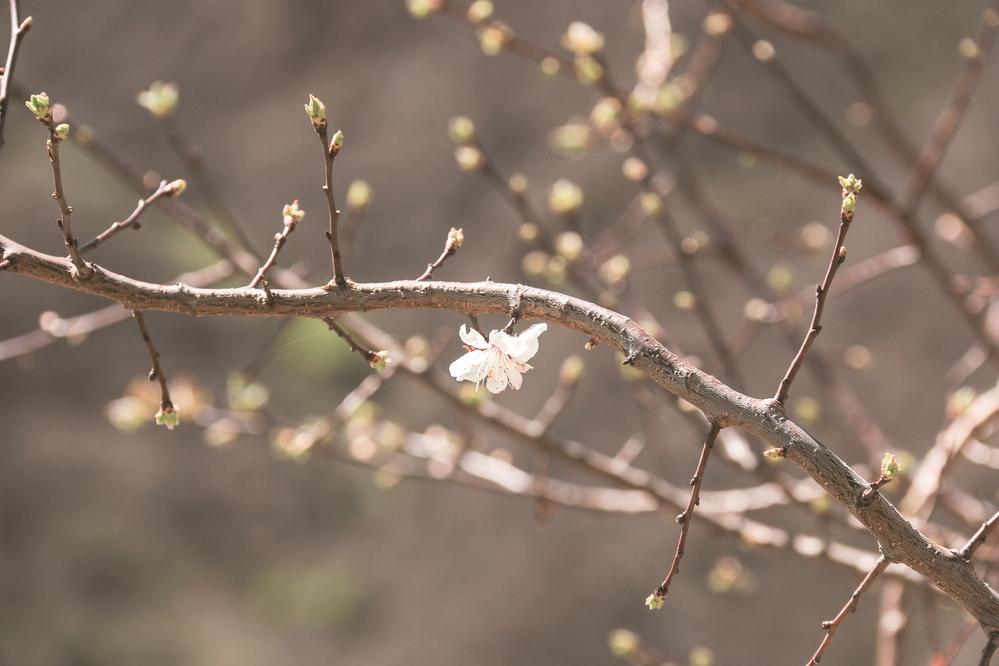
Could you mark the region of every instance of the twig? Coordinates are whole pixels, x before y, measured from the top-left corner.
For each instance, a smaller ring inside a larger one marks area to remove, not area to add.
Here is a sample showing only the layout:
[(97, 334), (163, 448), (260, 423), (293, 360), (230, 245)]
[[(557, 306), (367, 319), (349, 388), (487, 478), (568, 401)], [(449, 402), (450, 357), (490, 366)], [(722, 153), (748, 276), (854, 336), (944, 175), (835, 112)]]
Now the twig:
[[(335, 132), (330, 140), (328, 129), (328, 124), (325, 115), (325, 108), (320, 101), (321, 113), (317, 111), (315, 116), (310, 114), (313, 126), (322, 146), (324, 161), (324, 183), (322, 188), (327, 202), (329, 213), (329, 229), (325, 233), (331, 249), (332, 267), (332, 278), (331, 283), (339, 287), (345, 287), (347, 283), (343, 269), (338, 240), (338, 225), (340, 212), (337, 208), (333, 191), (333, 167), (335, 158), (342, 146), (343, 136), (340, 131)], [(310, 97), (310, 105), (312, 100), (316, 98)]]
[(461, 246), (463, 242), (463, 233), (462, 229), (452, 227), (447, 235), (443, 250), (439, 256), (434, 262), (427, 265), (427, 269), (415, 281), (421, 281), (428, 280), (432, 277), (435, 270), (443, 265), (448, 258), (454, 255)]
[(105, 230), (79, 248), (80, 252), (84, 253), (94, 249), (108, 239), (130, 227), (136, 229), (140, 228), (138, 220), (146, 208), (164, 196), (171, 197), (178, 196), (184, 188), (183, 181), (177, 180), (170, 182), (163, 180), (152, 194), (144, 199), (140, 199), (132, 213), (121, 221), (114, 222)]
[(384, 352), (376, 352), (369, 349), (364, 346), (353, 337), (350, 333), (337, 323), (333, 317), (328, 317), (323, 319), (328, 328), (339, 336), (347, 344), (350, 351), (358, 353), (370, 366), (375, 367), (379, 362), (384, 361), (385, 357)]
[(13, 77), (16, 61), (21, 41), (32, 25), (32, 20), (30, 16), (21, 21), (19, 13), (19, 0), (9, 0), (10, 18), (10, 34), (9, 45), (6, 59), (0, 79), (0, 149), (5, 144), (4, 130), (9, 102), (9, 94), (10, 82)]
[[(160, 355), (152, 342), (146, 326), (143, 312), (135, 309), (132, 314), (147, 348), (152, 366), (148, 376), (149, 381), (158, 381), (161, 389), (160, 413), (157, 417), (158, 423), (162, 415), (176, 415), (176, 409), (171, 400), (167, 379), (161, 368), (159, 361)], [(168, 422), (168, 427), (173, 428)]]
[(973, 556), (976, 550), (983, 545), (990, 535), (999, 525), (999, 512), (996, 512), (993, 516), (983, 523), (979, 529), (962, 549), (958, 553), (962, 559), (969, 561)]
[(71, 215), (73, 211), (66, 198), (63, 186), (59, 150), (59, 144), (66, 136), (58, 136), (56, 130), (57, 125), (54, 121), (46, 93), (41, 93), (45, 98), (45, 105), (46, 111), (43, 115), (35, 114), (37, 119), (45, 125), (48, 130), (49, 136), (46, 146), (53, 174), (54, 190), (52, 197), (57, 202), (60, 212), (60, 218), (56, 221), (62, 232), (65, 246), (72, 263), (76, 270), (78, 278), (83, 279), (89, 277), (90, 269), (80, 256), (78, 241), (72, 233), (71, 220)]
[[(794, 380), (811, 346), (821, 331), (821, 318), (827, 296), (838, 268), (846, 260), (845, 238), (853, 220), (856, 195), (860, 188), (859, 182), (851, 175), (849, 179), (840, 178), (843, 185), (843, 203), (841, 210), (839, 230), (823, 282), (816, 287), (816, 302), (810, 327), (797, 354), (794, 358), (779, 386), (774, 398), (778, 405), (783, 406), (788, 396), (791, 384)], [(853, 203), (849, 203), (851, 196)]]
[(883, 554), (853, 593), (847, 603), (831, 621), (822, 622), (822, 628), (826, 632), (818, 648), (809, 661), (807, 666), (813, 666), (819, 663), (840, 625), (849, 614), (855, 611), (861, 597), (879, 575), (887, 568), (889, 561)]
[(718, 421), (713, 421), (705, 438), (700, 457), (693, 476), (690, 482), (691, 486), (690, 498), (685, 508), (676, 518), (681, 530), (674, 555), (668, 571), (662, 582), (645, 602), (650, 609), (658, 609), (662, 607), (672, 580), (679, 571), (679, 565), (684, 553), (685, 544), (695, 508), (699, 502), (700, 491), (706, 466), (712, 449), (722, 427)]
[(986, 644), (983, 649), (981, 657), (978, 666), (989, 666), (996, 651), (999, 646), (999, 631), (990, 633)]
[(293, 203), (286, 205), (283, 210), (283, 225), (282, 230), (274, 235), (274, 245), (268, 257), (251, 280), (248, 286), (252, 288), (258, 287), (265, 279), (267, 274), (275, 264), (279, 253), (290, 235), (295, 229), (298, 223), (304, 216), (304, 211), (299, 210), (297, 198)]

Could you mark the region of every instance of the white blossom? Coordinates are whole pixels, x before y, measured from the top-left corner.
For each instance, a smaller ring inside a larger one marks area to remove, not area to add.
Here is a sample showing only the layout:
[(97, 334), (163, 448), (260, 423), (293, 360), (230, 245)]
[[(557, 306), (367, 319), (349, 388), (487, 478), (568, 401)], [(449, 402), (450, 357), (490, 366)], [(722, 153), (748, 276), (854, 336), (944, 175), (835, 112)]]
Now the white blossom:
[(533, 367), (526, 363), (537, 353), (539, 345), (538, 338), (547, 328), (547, 324), (541, 323), (533, 325), (518, 335), (511, 335), (501, 330), (494, 330), (489, 333), (488, 343), (479, 332), (462, 325), (459, 334), (468, 352), (453, 362), (449, 369), (451, 375), (458, 381), (474, 381), (477, 386), (484, 380), (488, 391), (495, 394), (504, 391), (509, 384), (517, 391), (522, 385), (522, 374)]

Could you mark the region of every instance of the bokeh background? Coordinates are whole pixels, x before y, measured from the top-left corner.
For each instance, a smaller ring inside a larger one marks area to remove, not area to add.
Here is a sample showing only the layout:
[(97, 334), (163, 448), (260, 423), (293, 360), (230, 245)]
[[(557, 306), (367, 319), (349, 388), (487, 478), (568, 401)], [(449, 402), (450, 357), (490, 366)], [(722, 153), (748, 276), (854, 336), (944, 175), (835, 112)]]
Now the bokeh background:
[[(380, 488), (371, 472), (314, 457), (294, 463), (273, 454), (266, 434), (212, 447), (194, 425), (124, 434), (107, 421), (105, 407), (148, 369), (146, 351), (130, 322), (0, 364), (0, 664), (603, 664), (613, 662), (606, 636), (618, 626), (634, 630), (665, 658), (684, 664), (698, 645), (710, 648), (717, 664), (797, 664), (805, 660), (820, 639), (818, 624), (838, 610), (856, 583), (852, 575), (785, 555), (751, 551), (694, 523), (686, 558), (665, 610), (651, 614), (641, 603), (668, 564), (678, 534), (671, 515), (609, 516), (559, 511), (539, 522), (529, 501), (417, 480)], [(22, 11), (35, 17), (16, 71), (20, 85), (47, 92), (139, 170), (185, 178), (161, 131), (134, 96), (157, 78), (180, 85), (177, 126), (204, 151), (206, 170), (261, 250), (269, 247), (283, 204), (297, 197), (309, 213), (281, 257), (326, 272), (321, 161), (301, 105), (310, 91), (322, 97), (347, 143), (335, 166), (338, 192), (354, 177), (370, 181), (375, 194), (347, 267), (357, 281), (417, 276), (438, 252), (449, 226), (464, 227), (466, 247), (438, 273), (442, 279), (532, 282), (522, 271), (517, 217), (482, 179), (456, 169), (446, 129), (449, 116), (466, 113), (501, 168), (525, 173), (540, 207), (553, 180), (568, 176), (585, 188), (581, 233), (591, 239), (636, 196), (620, 172), (621, 155), (603, 147), (577, 162), (556, 154), (548, 145), (549, 130), (589, 111), (598, 96), (569, 78), (541, 80), (534, 65), (512, 56), (486, 57), (469, 27), (449, 18), (411, 21), (401, 0), (273, 3), (235, 1), (44, 3), (24, 0)], [(906, 268), (831, 303), (818, 346), (838, 361), (851, 344), (867, 347), (874, 359), (865, 370), (840, 369), (900, 451), (924, 453), (944, 421), (947, 388), (941, 378), (973, 340), (923, 271)], [(170, 376), (188, 378), (223, 404), (229, 372), (259, 362), (274, 411), (288, 422), (327, 412), (370, 371), (322, 326), (295, 323), (259, 358), (278, 323), (152, 315), (147, 319)], [(851, 1), (807, 4), (850, 37), (867, 59), (911, 138), (919, 143), (946, 100), (961, 63), (956, 44), (976, 29), (982, 2)], [(828, 256), (775, 241), (816, 220), (833, 228), (840, 198), (835, 182), (824, 188), (694, 139), (685, 157), (760, 267), (787, 266), (796, 290), (818, 279)], [(700, 107), (723, 122), (843, 173), (851, 171), (792, 108), (757, 63), (732, 44)], [(42, 251), (61, 253), (42, 130), (15, 98), (0, 166), (3, 233)], [(498, 1), (498, 15), (524, 36), (554, 48), (570, 20), (585, 20), (605, 33), (615, 78), (630, 86), (643, 37), (635, 3), (622, 0)], [(640, 417), (610, 352), (587, 354), (587, 377), (555, 429), (610, 453), (639, 428)], [(212, 261), (194, 238), (151, 209), (141, 232), (121, 235), (93, 256), (105, 267), (154, 282)], [(906, 175), (871, 129), (848, 124), (844, 114), (859, 95), (836, 65), (806, 46), (773, 34), (779, 55), (894, 186)], [(999, 173), (993, 138), (999, 110), (999, 77), (990, 69), (944, 165), (945, 178), (964, 194), (986, 185)], [(135, 196), (68, 143), (63, 155), (76, 234), (88, 238), (131, 211)], [(43, 310), (71, 317), (102, 302), (8, 274), (0, 277), (0, 339), (31, 331)], [(669, 267), (636, 274), (636, 292), (690, 354), (713, 358), (694, 317), (672, 303), (682, 276)], [(639, 461), (681, 486), (693, 470), (699, 435), (677, 416), (650, 426), (657, 436)], [(562, 358), (582, 350), (583, 338), (550, 330), (521, 393), (497, 398), (529, 416), (554, 387)], [(458, 423), (459, 415), (402, 377), (376, 398), (385, 415), (415, 430)], [(751, 395), (770, 395), (790, 357), (777, 335), (769, 331), (742, 360)], [(928, 648), (927, 614), (935, 614), (947, 638), (964, 618), (951, 603), (918, 594), (906, 639), (907, 663), (924, 663)], [(869, 663), (874, 649), (875, 595), (844, 626), (826, 660), (830, 664)], [(849, 240), (850, 260), (870, 256), (901, 242), (889, 220), (864, 202)], [(750, 291), (709, 259), (703, 263), (725, 331), (735, 332)], [(463, 321), (452, 313), (379, 313), (373, 319), (402, 338), (454, 330)], [(809, 427), (850, 463), (863, 463), (867, 454), (821, 409)], [(672, 3), (674, 30), (696, 39), (706, 10), (703, 3)], [(735, 557), (746, 577), (726, 593), (711, 589), (710, 571)], [(985, 497), (995, 493), (995, 477), (960, 469), (964, 490)], [(705, 487), (715, 489), (753, 485), (720, 465)], [(980, 273), (970, 254), (937, 242), (954, 269)], [(815, 524), (787, 510), (771, 520), (811, 532)], [(982, 638), (977, 632), (957, 663), (974, 663)], [(687, 234), (701, 225), (682, 209), (678, 220)], [(818, 395), (803, 374), (793, 396)], [(485, 429), (488, 447), (514, 444)], [(971, 384), (985, 389), (995, 377), (984, 371)], [(929, 206), (920, 219), (929, 230), (937, 211)], [(444, 356), (445, 363), (461, 352), (455, 337)], [(653, 228), (638, 244), (661, 243)], [(202, 208), (194, 186), (183, 196)]]

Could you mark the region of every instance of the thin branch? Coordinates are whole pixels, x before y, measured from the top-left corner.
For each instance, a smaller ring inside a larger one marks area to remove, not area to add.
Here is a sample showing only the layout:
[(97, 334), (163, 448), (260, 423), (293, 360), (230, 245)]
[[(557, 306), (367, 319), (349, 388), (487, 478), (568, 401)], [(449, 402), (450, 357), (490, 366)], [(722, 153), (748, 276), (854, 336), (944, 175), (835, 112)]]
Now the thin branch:
[[(777, 404), (783, 406), (789, 393), (791, 384), (794, 380), (804, 361), (809, 349), (821, 331), (821, 319), (825, 303), (837, 270), (846, 259), (845, 238), (853, 219), (856, 200), (856, 192), (860, 187), (850, 191), (847, 179), (841, 179), (844, 184), (843, 197), (838, 234), (830, 258), (826, 273), (822, 283), (816, 286), (816, 302), (810, 327), (798, 351), (780, 384), (774, 398)], [(849, 197), (853, 197), (853, 205), (848, 204)]]
[(996, 512), (993, 516), (983, 523), (979, 529), (959, 552), (960, 557), (966, 561), (971, 559), (977, 549), (983, 545), (990, 535), (999, 525), (999, 512)]
[(339, 336), (347, 344), (350, 351), (358, 353), (367, 363), (373, 367), (379, 360), (379, 353), (371, 350), (367, 348), (359, 342), (332, 317), (328, 317), (323, 319), (328, 328)]
[(427, 269), (415, 281), (421, 281), (428, 280), (432, 277), (435, 270), (441, 267), (448, 258), (454, 255), (461, 246), (463, 241), (463, 230), (452, 227), (447, 235), (443, 250), (437, 259), (433, 262), (427, 265)]
[(79, 251), (84, 253), (94, 249), (108, 239), (128, 228), (139, 229), (139, 218), (147, 207), (163, 197), (176, 197), (184, 188), (183, 181), (174, 181), (170, 182), (163, 180), (152, 194), (144, 199), (140, 199), (132, 213), (122, 220), (112, 223), (108, 228), (86, 243), (80, 246)]
[(276, 263), (278, 255), (290, 235), (295, 229), (298, 223), (304, 216), (304, 212), (298, 208), (298, 199), (283, 208), (283, 225), (282, 230), (274, 235), (274, 245), (269, 256), (264, 262), (249, 283), (249, 288), (257, 288), (263, 283), (268, 273)]
[(691, 481), (691, 494), (685, 509), (675, 518), (681, 529), (674, 555), (667, 573), (663, 580), (646, 602), (650, 609), (656, 609), (661, 608), (668, 593), (670, 584), (679, 571), (680, 562), (683, 556), (686, 542), (695, 507), (699, 504), (700, 491), (707, 463), (714, 444), (722, 427), (718, 421), (712, 421), (704, 442), (698, 463)]
[(9, 102), (10, 82), (13, 77), (18, 53), (21, 41), (32, 25), (32, 20), (30, 16), (21, 21), (19, 11), (19, 0), (9, 0), (10, 18), (10, 37), (7, 55), (0, 79), (0, 149), (5, 144), (4, 129), (7, 118), (7, 113)]
[(332, 263), (332, 283), (339, 287), (345, 287), (347, 283), (343, 269), (338, 237), (338, 226), (340, 211), (337, 209), (333, 189), (333, 168), (335, 158), (339, 151), (342, 140), (342, 135), (338, 130), (331, 141), (329, 134), (327, 121), (324, 117), (313, 121), (313, 125), (322, 146), (324, 159), (324, 183), (322, 188), (326, 199), (329, 212), (329, 229), (325, 233), (330, 246)]
[(986, 644), (983, 649), (978, 666), (989, 666), (996, 651), (999, 646), (999, 632), (992, 632), (989, 636)]
[(860, 598), (880, 574), (888, 567), (889, 560), (883, 555), (852, 594), (848, 602), (833, 619), (822, 623), (822, 628), (826, 633), (818, 648), (809, 661), (807, 666), (814, 666), (819, 663), (840, 625), (848, 615), (855, 611), (859, 603)]
[(161, 414), (174, 414), (176, 410), (171, 400), (167, 379), (161, 368), (159, 361), (160, 356), (151, 339), (146, 326), (143, 312), (135, 309), (132, 313), (143, 340), (147, 348), (152, 366), (148, 376), (149, 381), (159, 381), (161, 393), (160, 410)]
[(56, 221), (62, 233), (65, 247), (79, 278), (83, 279), (89, 277), (90, 269), (80, 256), (78, 241), (72, 233), (71, 220), (71, 215), (73, 211), (66, 198), (62, 180), (59, 146), (64, 137), (57, 136), (55, 123), (50, 109), (43, 117), (38, 118), (48, 129), (49, 137), (46, 148), (53, 174), (54, 190), (52, 197), (57, 202), (60, 212), (60, 218)]

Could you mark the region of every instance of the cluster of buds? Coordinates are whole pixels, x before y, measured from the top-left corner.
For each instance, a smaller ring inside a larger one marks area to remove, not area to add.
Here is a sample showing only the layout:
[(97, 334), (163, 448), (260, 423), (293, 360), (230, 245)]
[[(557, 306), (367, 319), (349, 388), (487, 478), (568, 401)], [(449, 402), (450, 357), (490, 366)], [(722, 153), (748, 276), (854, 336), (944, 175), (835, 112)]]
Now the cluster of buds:
[(857, 195), (862, 187), (862, 180), (857, 178), (852, 173), (847, 177), (839, 177), (838, 180), (842, 188), (842, 199), (841, 213), (842, 217), (848, 221), (852, 220), (854, 215), (857, 201)]

